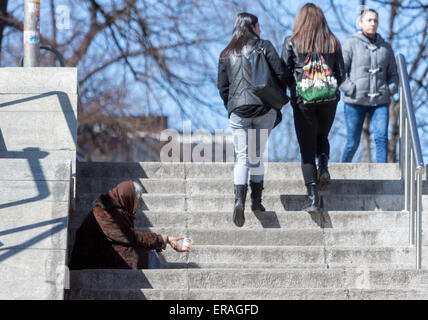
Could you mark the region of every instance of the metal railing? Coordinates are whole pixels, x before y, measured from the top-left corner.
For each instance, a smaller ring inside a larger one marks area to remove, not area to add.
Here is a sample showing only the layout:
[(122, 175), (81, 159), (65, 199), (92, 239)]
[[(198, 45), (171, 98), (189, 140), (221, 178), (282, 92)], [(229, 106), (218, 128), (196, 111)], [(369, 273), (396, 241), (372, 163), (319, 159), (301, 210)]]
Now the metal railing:
[[(40, 45), (40, 49), (46, 50), (54, 53), (56, 57), (59, 62), (61, 67), (63, 67), (65, 66), (65, 62), (64, 58), (60, 52), (55, 48), (49, 45)], [(20, 60), (19, 65), (21, 67), (25, 66), (24, 65), (24, 58), (23, 56)]]
[(408, 75), (404, 55), (400, 54), (397, 57), (397, 62), (400, 86), (400, 152), (399, 157), (401, 172), (401, 176), (404, 181), (404, 212), (409, 213), (409, 244), (416, 247), (416, 269), (421, 269), (422, 249), (421, 237), (422, 235), (422, 220), (421, 216), (422, 212), (422, 179), (425, 169), (417, 127)]

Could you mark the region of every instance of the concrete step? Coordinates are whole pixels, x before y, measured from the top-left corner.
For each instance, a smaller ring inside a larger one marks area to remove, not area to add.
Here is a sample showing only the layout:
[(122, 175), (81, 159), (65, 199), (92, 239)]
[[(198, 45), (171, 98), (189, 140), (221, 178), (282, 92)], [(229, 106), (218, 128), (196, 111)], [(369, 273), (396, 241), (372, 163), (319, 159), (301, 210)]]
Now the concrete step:
[[(142, 183), (144, 193), (165, 194), (163, 193), (169, 194), (173, 193), (186, 194), (186, 183), (184, 179), (170, 179), (172, 178), (158, 179), (146, 178), (144, 179), (137, 179)], [(79, 177), (77, 180), (77, 186), (78, 194), (81, 195), (86, 193), (93, 194), (101, 194), (106, 193), (117, 185), (124, 180), (119, 179), (88, 178)]]
[[(290, 289), (285, 289), (184, 289), (164, 290), (160, 289), (108, 290), (88, 290), (84, 289), (66, 290), (66, 299), (71, 300), (253, 300), (355, 300), (428, 300), (428, 294), (426, 290), (414, 289), (357, 289), (353, 288), (347, 289)], [(214, 310), (210, 310), (210, 314), (214, 314)]]
[[(412, 267), (415, 263), (415, 249), (407, 246), (399, 247), (362, 246), (358, 247), (325, 246), (321, 245), (317, 246), (261, 246), (197, 245), (192, 248), (192, 252), (188, 253), (178, 253), (169, 249), (164, 251), (160, 255), (162, 265), (166, 268), (206, 268), (225, 267), (229, 268), (274, 267), (298, 266), (313, 267), (327, 266), (332, 268), (341, 266), (354, 267), (383, 265), (387, 265), (391, 268), (399, 266)], [(423, 247), (423, 256), (428, 252), (427, 247)]]
[[(234, 193), (233, 176), (228, 179), (205, 179), (197, 178), (182, 180), (184, 179), (138, 179), (143, 186), (145, 193), (170, 193), (173, 191), (177, 193), (184, 193), (189, 196), (200, 195), (229, 195)], [(404, 194), (403, 182), (399, 180), (333, 180), (330, 190), (321, 192), (324, 194), (395, 194), (400, 195)], [(287, 194), (306, 194), (306, 189), (303, 180), (276, 179), (274, 180), (265, 180), (263, 194), (267, 195), (280, 193)], [(102, 178), (86, 178), (80, 177), (77, 181), (77, 189), (79, 194), (92, 193), (104, 193), (113, 188), (123, 180), (118, 179)]]
[[(404, 206), (404, 200), (402, 196), (390, 195), (323, 195), (321, 198), (321, 206), (326, 211), (342, 211), (349, 210), (356, 211), (369, 210), (396, 211), (401, 210)], [(214, 196), (202, 196), (198, 195), (187, 199), (187, 207), (188, 211), (232, 211), (234, 204), (234, 195)], [(278, 195), (264, 195), (262, 199), (263, 204), (268, 211), (298, 211), (302, 209), (308, 201), (306, 195), (292, 195), (280, 194)], [(246, 204), (246, 208), (251, 208), (251, 201), (247, 195)]]
[[(319, 245), (334, 246), (405, 246), (409, 244), (409, 235), (408, 230), (403, 228), (399, 229), (385, 230), (381, 229), (377, 230), (351, 230), (349, 231), (321, 229), (276, 229), (256, 230), (246, 229), (242, 230), (236, 229), (200, 229), (188, 228), (171, 227), (167, 228), (152, 228), (136, 229), (137, 231), (148, 232), (154, 232), (158, 234), (166, 234), (172, 236), (187, 236), (195, 241), (194, 246), (199, 245), (228, 245), (251, 246), (315, 246)], [(74, 243), (76, 228), (69, 228), (69, 239), (71, 243)], [(423, 245), (428, 245), (428, 239), (423, 238)]]
[(184, 163), (172, 163), (150, 162), (102, 162), (78, 162), (76, 166), (76, 174), (78, 179), (82, 177), (85, 178), (105, 178), (118, 179), (121, 181), (140, 178), (169, 179), (184, 179), (185, 177)]
[[(332, 179), (331, 188), (327, 191), (322, 191), (322, 195), (337, 194), (367, 194), (371, 195), (376, 194), (404, 194), (403, 182), (399, 180), (338, 180)], [(226, 195), (234, 193), (233, 176), (229, 179), (186, 179), (188, 194), (189, 196), (210, 194), (215, 195)], [(277, 194), (306, 194), (307, 190), (302, 179), (297, 180), (283, 179), (277, 179), (273, 180), (265, 180), (263, 193), (264, 195)], [(247, 193), (250, 194), (251, 190), (250, 185)]]
[(355, 269), (269, 269), (255, 268), (257, 269), (193, 269), (159, 270), (114, 270), (110, 269), (100, 270), (78, 270), (70, 271), (70, 289), (113, 290), (118, 288), (135, 289), (239, 289), (260, 288), (258, 289), (306, 288), (317, 289), (321, 288), (328, 289), (348, 288), (375, 289), (397, 288), (404, 289), (424, 289), (428, 291), (428, 270), (399, 269), (395, 270), (362, 268)]
[[(392, 164), (388, 163), (384, 164), (364, 163), (329, 163), (329, 171), (333, 179), (371, 179), (376, 180), (393, 179), (400, 179), (400, 173), (398, 164)], [(208, 165), (204, 163), (186, 163), (186, 178), (220, 178), (227, 179), (233, 176), (234, 163), (217, 163)], [(269, 162), (265, 164), (265, 174), (266, 180), (282, 177), (288, 179), (301, 179), (302, 175), (301, 164), (297, 162), (293, 163)]]
[[(124, 180), (139, 178), (208, 178), (217, 178), (228, 179), (233, 176), (234, 163), (171, 163), (151, 162), (129, 163), (84, 162), (80, 162), (77, 166), (77, 177), (94, 178), (116, 178)], [(398, 165), (389, 163), (384, 164), (370, 163), (329, 163), (329, 170), (333, 179), (358, 179), (387, 180), (396, 180), (400, 179), (400, 173)], [(281, 178), (286, 179), (301, 179), (302, 175), (300, 163), (287, 163), (269, 162), (265, 164), (265, 180)]]
[[(148, 210), (155, 211), (232, 211), (234, 204), (234, 195), (200, 195), (187, 198), (184, 194), (143, 194), (141, 209), (144, 211)], [(395, 195), (336, 195), (332, 194), (322, 196), (322, 206), (325, 211), (360, 211), (365, 210), (372, 211), (376, 210), (387, 211), (398, 211), (404, 209), (404, 197)], [(307, 196), (303, 195), (293, 195), (280, 194), (276, 195), (264, 195), (262, 201), (267, 211), (300, 211), (307, 201)], [(78, 211), (90, 211), (94, 200), (100, 195), (98, 194), (85, 194), (77, 196), (75, 209)], [(251, 201), (249, 196), (247, 196), (246, 203), (246, 208), (251, 208)]]
[[(400, 211), (330, 211), (317, 214), (310, 214), (300, 211), (268, 211), (255, 214), (249, 210), (246, 211), (245, 216), (246, 221), (243, 227), (239, 228), (235, 226), (232, 220), (232, 211), (184, 212), (186, 211), (177, 212), (173, 211), (169, 212), (144, 211), (138, 210), (136, 216), (134, 223), (136, 228), (163, 227), (174, 227), (183, 229), (187, 228), (221, 229), (244, 230), (285, 229), (317, 229), (324, 228), (329, 229), (352, 230), (363, 230), (382, 229), (386, 230), (398, 228), (406, 228), (409, 220), (408, 214)], [(88, 214), (87, 210), (79, 212), (74, 212), (70, 217), (70, 226), (77, 228)], [(425, 226), (428, 221), (428, 215), (423, 215), (423, 221)]]
[[(141, 206), (141, 210), (151, 210), (155, 209), (155, 211), (185, 211), (185, 194), (143, 194), (142, 199)], [(93, 201), (99, 197), (99, 194), (86, 194), (77, 196), (75, 203), (75, 211), (91, 211), (93, 206)]]

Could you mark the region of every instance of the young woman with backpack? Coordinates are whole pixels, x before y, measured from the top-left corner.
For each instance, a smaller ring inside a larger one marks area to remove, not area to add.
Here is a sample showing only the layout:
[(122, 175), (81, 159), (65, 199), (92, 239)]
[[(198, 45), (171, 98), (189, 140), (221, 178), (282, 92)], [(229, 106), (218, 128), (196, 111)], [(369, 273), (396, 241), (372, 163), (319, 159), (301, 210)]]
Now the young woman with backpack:
[[(337, 104), (340, 98), (339, 86), (345, 79), (344, 65), (340, 42), (331, 31), (321, 9), (313, 3), (308, 3), (303, 6), (298, 13), (294, 24), (293, 35), (286, 38), (283, 45), (282, 56), (286, 66), (296, 133), (300, 149), (302, 171), (309, 201), (302, 209), (310, 213), (320, 211), (318, 190), (325, 190), (329, 188), (331, 182), (328, 170), (329, 148), (328, 135), (335, 117)], [(315, 161), (318, 156), (318, 171)]]

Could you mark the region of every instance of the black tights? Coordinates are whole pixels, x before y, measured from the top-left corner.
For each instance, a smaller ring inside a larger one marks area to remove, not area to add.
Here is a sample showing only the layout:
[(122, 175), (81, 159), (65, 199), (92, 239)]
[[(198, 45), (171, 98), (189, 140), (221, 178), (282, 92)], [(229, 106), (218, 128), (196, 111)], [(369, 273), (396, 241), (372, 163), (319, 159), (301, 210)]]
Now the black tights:
[(330, 147), (329, 145), (328, 136), (334, 120), (337, 106), (337, 101), (331, 101), (331, 102), (312, 104), (305, 104), (301, 103), (293, 106), (293, 111), (296, 134), (300, 148), (301, 156), (301, 163), (305, 184), (315, 183), (317, 180), (317, 172), (315, 158), (323, 153), (329, 156)]

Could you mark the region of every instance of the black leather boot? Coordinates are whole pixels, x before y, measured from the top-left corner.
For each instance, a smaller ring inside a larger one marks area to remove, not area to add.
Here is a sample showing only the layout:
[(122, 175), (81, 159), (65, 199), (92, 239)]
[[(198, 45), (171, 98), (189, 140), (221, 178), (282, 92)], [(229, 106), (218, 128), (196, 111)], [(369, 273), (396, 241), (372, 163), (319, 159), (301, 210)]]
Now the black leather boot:
[(263, 186), (263, 180), (259, 183), (257, 183), (250, 181), (251, 195), (251, 208), (253, 212), (257, 214), (258, 213), (266, 211), (264, 207), (261, 203)]
[(245, 222), (245, 218), (244, 214), (246, 197), (247, 191), (247, 185), (234, 185), (235, 200), (233, 214), (233, 222), (234, 222), (236, 226), (241, 227), (243, 226)]
[(320, 211), (320, 200), (316, 184), (308, 184), (310, 185), (306, 185), (308, 198), (309, 198), (308, 204), (304, 206), (303, 210), (309, 213), (319, 213)]
[(317, 173), (318, 179), (319, 190), (327, 190), (330, 188), (331, 184), (331, 180), (330, 175), (328, 169), (328, 156), (324, 153), (319, 156), (318, 163), (318, 169)]

